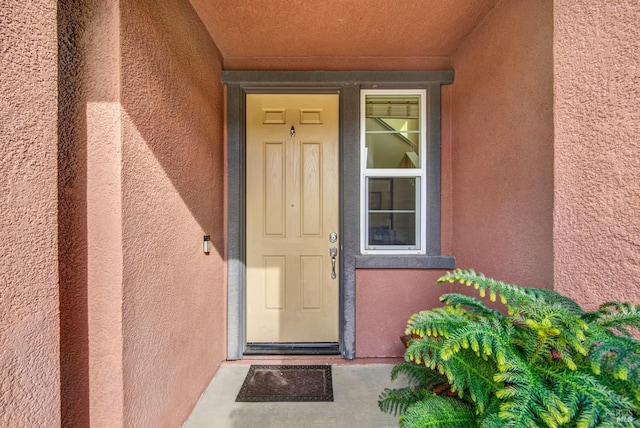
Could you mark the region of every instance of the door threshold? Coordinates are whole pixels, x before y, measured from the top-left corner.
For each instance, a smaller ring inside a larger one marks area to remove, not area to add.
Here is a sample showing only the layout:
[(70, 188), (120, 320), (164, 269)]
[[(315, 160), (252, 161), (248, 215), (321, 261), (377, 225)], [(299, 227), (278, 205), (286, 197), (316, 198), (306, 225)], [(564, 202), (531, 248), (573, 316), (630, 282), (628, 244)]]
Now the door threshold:
[(316, 342), (310, 343), (279, 343), (248, 343), (245, 350), (244, 355), (248, 356), (265, 355), (340, 355), (339, 344), (331, 342), (327, 343), (320, 343)]

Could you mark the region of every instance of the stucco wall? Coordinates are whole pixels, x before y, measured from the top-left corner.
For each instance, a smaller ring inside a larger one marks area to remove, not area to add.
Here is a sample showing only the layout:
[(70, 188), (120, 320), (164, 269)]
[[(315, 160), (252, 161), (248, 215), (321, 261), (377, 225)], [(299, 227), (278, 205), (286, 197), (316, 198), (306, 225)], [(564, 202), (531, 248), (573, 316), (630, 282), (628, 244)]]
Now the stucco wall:
[(590, 308), (607, 300), (620, 300), (640, 303), (640, 135), (640, 10), (640, 3), (631, 0), (611, 2), (605, 1), (559, 0), (554, 2), (555, 146), (555, 208), (554, 215), (555, 287)]
[(89, 90), (84, 81), (87, 72), (81, 73), (87, 35), (84, 30), (91, 16), (88, 9), (77, 2), (60, 2), (57, 15), (58, 27), (58, 66), (59, 80), (66, 83), (59, 86), (58, 150), (59, 168), (58, 180), (59, 210), (58, 228), (59, 238), (60, 326), (60, 344), (61, 358), (60, 365), (62, 426), (89, 426), (89, 381), (88, 368), (87, 273), (86, 164), (86, 97)]
[(0, 216), (0, 371), (0, 427), (30, 426), (59, 426), (60, 420), (57, 231), (57, 175), (56, 118), (57, 114), (56, 19), (56, 1), (38, 0), (26, 3), (17, 1), (5, 2), (0, 10), (0, 68), (2, 76), (0, 80)]
[(121, 148), (121, 115), (119, 103), (119, 8), (117, 2), (91, 2), (60, 2), (58, 12), (59, 115), (58, 120), (59, 146), (59, 175), (60, 293), (62, 426), (107, 426), (107, 420), (112, 426), (122, 424), (123, 401), (122, 384), (122, 303)]
[[(177, 426), (184, 421), (225, 355), (226, 289), (223, 260), (223, 92), (220, 78), (221, 58), (211, 39), (188, 2), (176, 0), (162, 2), (131, 0), (121, 2), (121, 103), (123, 111), (122, 142), (123, 309), (125, 425), (139, 427)], [(210, 235), (213, 247), (210, 255), (203, 254), (202, 243), (204, 234)]]
[(435, 280), (446, 271), (434, 270), (418, 270), (404, 269), (400, 270), (358, 269), (356, 273), (356, 358), (387, 357), (403, 357), (405, 349), (400, 339), (404, 332), (408, 320), (411, 315), (422, 310), (440, 306), (439, 296), (452, 290), (450, 284), (436, 285)]
[[(226, 303), (223, 257), (223, 95), (220, 80), (221, 57), (188, 2), (176, 1), (163, 2), (114, 0), (107, 2), (62, 2), (58, 14), (60, 61), (60, 175), (61, 291), (63, 426), (178, 426), (183, 422), (224, 358)], [(202, 252), (202, 238), (209, 233), (214, 248), (208, 256)]]
[(465, 41), (454, 56), (455, 81), (451, 88), (451, 120), (452, 204), (453, 208), (452, 243), (457, 266), (474, 269), (503, 280), (529, 286), (551, 287), (553, 283), (552, 211), (553, 207), (553, 133), (552, 0), (504, 0), (499, 2)]

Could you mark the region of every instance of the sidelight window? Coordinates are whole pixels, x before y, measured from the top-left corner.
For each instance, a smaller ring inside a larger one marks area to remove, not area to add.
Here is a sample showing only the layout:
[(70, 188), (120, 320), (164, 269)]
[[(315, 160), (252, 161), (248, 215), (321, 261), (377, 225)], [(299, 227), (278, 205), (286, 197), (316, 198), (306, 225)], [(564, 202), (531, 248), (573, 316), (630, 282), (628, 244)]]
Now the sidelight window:
[(361, 249), (363, 254), (425, 254), (426, 238), (424, 233), (426, 221), (425, 209), (426, 195), (425, 185), (427, 160), (425, 147), (426, 135), (426, 90), (361, 90), (361, 97), (361, 223)]

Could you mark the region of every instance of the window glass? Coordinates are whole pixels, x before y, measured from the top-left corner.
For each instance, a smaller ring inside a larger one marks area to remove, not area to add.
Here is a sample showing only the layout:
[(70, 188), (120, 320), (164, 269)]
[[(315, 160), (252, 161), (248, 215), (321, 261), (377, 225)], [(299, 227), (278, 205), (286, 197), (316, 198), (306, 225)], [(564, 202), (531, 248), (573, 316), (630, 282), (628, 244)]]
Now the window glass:
[(367, 168), (420, 168), (421, 125), (420, 110), (420, 95), (366, 95), (365, 100), (366, 109), (365, 128), (367, 160)]
[(368, 183), (369, 210), (368, 215), (368, 245), (373, 246), (383, 246), (396, 245), (416, 247), (416, 215), (417, 211), (416, 178), (369, 178)]

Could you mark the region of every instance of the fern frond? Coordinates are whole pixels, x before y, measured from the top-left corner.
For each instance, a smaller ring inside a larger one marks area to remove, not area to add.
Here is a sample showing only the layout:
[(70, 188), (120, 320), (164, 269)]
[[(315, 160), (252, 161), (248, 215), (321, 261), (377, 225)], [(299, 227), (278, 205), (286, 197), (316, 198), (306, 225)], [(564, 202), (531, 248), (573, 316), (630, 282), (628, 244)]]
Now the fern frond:
[(494, 367), (492, 362), (477, 358), (471, 349), (464, 349), (451, 355), (445, 360), (442, 356), (443, 345), (440, 340), (425, 338), (412, 341), (404, 356), (418, 364), (422, 363), (427, 367), (445, 376), (451, 387), (451, 391), (457, 392), (460, 398), (474, 401), (479, 414), (489, 405), (493, 392), (500, 386), (493, 380)]
[(465, 317), (466, 313), (465, 309), (448, 306), (437, 308), (431, 310), (418, 312), (410, 317), (405, 330), (405, 334), (416, 335), (420, 337), (431, 336), (436, 337), (440, 336), (446, 338), (451, 336), (452, 332), (468, 324), (469, 320)]
[(502, 325), (498, 320), (492, 319), (481, 319), (474, 323), (468, 324), (460, 328), (443, 343), (441, 354), (443, 360), (447, 360), (454, 354), (463, 349), (470, 349), (478, 356), (484, 359), (491, 356), (496, 362), (499, 368), (504, 364), (506, 359), (512, 352), (512, 343), (510, 339), (513, 333), (513, 328), (509, 325)]
[(469, 296), (456, 293), (452, 293), (448, 294), (445, 294), (440, 297), (440, 301), (446, 305), (462, 307), (467, 311), (470, 318), (485, 317), (504, 319), (504, 314), (496, 309), (489, 308), (479, 299)]
[(472, 286), (477, 290), (480, 297), (485, 297), (489, 293), (490, 300), (495, 301), (498, 295), (502, 304), (513, 307), (517, 307), (529, 304), (533, 301), (546, 301), (543, 294), (537, 291), (541, 289), (518, 287), (520, 286), (505, 283), (486, 276), (481, 273), (476, 273), (473, 269), (467, 270), (457, 269), (451, 272), (448, 272), (437, 280), (438, 285), (446, 282), (451, 283), (458, 282), (468, 286)]
[(603, 384), (595, 377), (583, 372), (564, 370), (554, 370), (548, 367), (540, 366), (534, 369), (542, 375), (554, 390), (563, 391), (567, 398), (566, 392), (571, 391), (576, 401), (568, 404), (573, 408), (580, 408), (581, 412), (575, 416), (576, 426), (588, 428), (595, 426), (605, 420), (609, 420), (616, 414), (632, 414), (632, 406), (629, 400), (613, 391)]
[(381, 411), (395, 416), (402, 415), (411, 405), (424, 399), (433, 393), (430, 390), (410, 387), (409, 387), (395, 389), (385, 388), (378, 398), (378, 405)]
[(451, 391), (457, 392), (459, 398), (469, 400), (475, 403), (477, 413), (482, 415), (491, 404), (491, 401), (495, 399), (494, 395), (500, 386), (493, 378), (492, 374), (496, 371), (492, 361), (475, 358), (471, 349), (462, 350), (446, 360), (443, 364), (445, 374), (451, 386)]
[(472, 407), (463, 402), (449, 397), (444, 397), (433, 395), (409, 407), (400, 417), (399, 428), (468, 428), (476, 426), (475, 417)]
[(548, 356), (544, 359), (546, 359), (546, 364), (561, 363), (565, 367), (571, 370), (577, 370), (581, 367), (585, 369), (588, 368), (584, 361), (584, 358), (581, 356), (576, 357), (571, 353), (569, 349), (561, 347), (553, 347), (548, 349)]
[(585, 314), (585, 312), (579, 304), (570, 298), (551, 289), (539, 288), (534, 288), (532, 287), (528, 289), (535, 294), (537, 298), (540, 298), (547, 302), (547, 303), (556, 305), (564, 309), (577, 316), (581, 316)]
[(498, 410), (497, 409), (493, 411), (489, 411), (483, 415), (477, 418), (476, 424), (480, 428), (491, 428), (504, 427), (504, 421), (500, 418), (498, 414)]
[(616, 379), (627, 381), (632, 384), (640, 385), (640, 342), (632, 338), (624, 336), (618, 336), (608, 331), (592, 334), (592, 346), (589, 353), (589, 359), (592, 371), (596, 374), (604, 372), (611, 375)]
[(391, 380), (395, 382), (400, 374), (406, 379), (409, 386), (416, 388), (426, 389), (431, 391), (435, 388), (439, 388), (446, 384), (447, 384), (447, 379), (436, 371), (432, 370), (425, 366), (409, 362), (403, 362), (393, 366), (391, 373)]
[(632, 411), (636, 413), (640, 421), (640, 385), (635, 381), (622, 380), (616, 379), (611, 376), (601, 375), (594, 375), (600, 383), (606, 386), (606, 387), (629, 400)]
[(634, 305), (630, 303), (607, 302), (601, 305), (597, 311), (590, 313), (586, 315), (591, 321), (595, 325), (618, 332), (626, 336), (632, 336), (627, 327), (640, 328), (640, 305)]
[(561, 357), (570, 369), (574, 370), (578, 367), (574, 361), (574, 357), (587, 355), (588, 351), (587, 336), (588, 325), (582, 320), (559, 306), (553, 305), (530, 305), (526, 308), (523, 308), (522, 313), (512, 316), (516, 323), (524, 323), (531, 333), (519, 329), (523, 349), (529, 361), (533, 363)]
[(515, 359), (510, 361), (503, 372), (496, 374), (495, 379), (507, 386), (495, 394), (501, 400), (499, 416), (503, 422), (503, 426), (526, 427), (538, 427), (543, 426), (556, 427), (567, 421), (571, 410), (565, 404), (558, 393), (546, 387), (539, 373), (525, 361)]
[(542, 302), (560, 307), (576, 316), (582, 316), (584, 313), (583, 309), (573, 300), (568, 297), (549, 289), (530, 287), (522, 287), (493, 279), (481, 273), (477, 273), (472, 269), (467, 270), (457, 269), (451, 272), (448, 272), (437, 280), (437, 284), (458, 282), (468, 286), (472, 286), (477, 290), (480, 297), (485, 297), (488, 291), (490, 301), (495, 301), (498, 295), (501, 303), (513, 308), (520, 308), (532, 304), (538, 304)]

